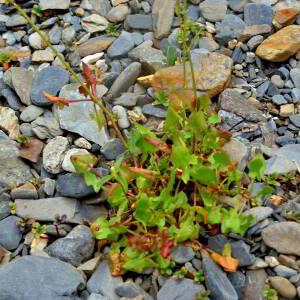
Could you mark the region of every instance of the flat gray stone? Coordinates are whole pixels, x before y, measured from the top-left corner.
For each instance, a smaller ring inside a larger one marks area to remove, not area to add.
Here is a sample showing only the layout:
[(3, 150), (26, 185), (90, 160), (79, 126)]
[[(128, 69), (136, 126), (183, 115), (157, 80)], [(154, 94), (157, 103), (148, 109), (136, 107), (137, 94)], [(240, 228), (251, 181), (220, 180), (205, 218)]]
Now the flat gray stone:
[(85, 285), (85, 281), (79, 271), (76, 270), (72, 265), (62, 262), (57, 259), (37, 256), (23, 256), (0, 268), (0, 299), (3, 300), (59, 300), (79, 300), (78, 292), (84, 289)]
[[(73, 103), (69, 106), (62, 109), (56, 109), (56, 113), (58, 117), (61, 128), (66, 130), (72, 132), (76, 133), (90, 141), (91, 141), (100, 145), (104, 145), (109, 139), (108, 135), (104, 127), (100, 130), (95, 120), (92, 119), (90, 115), (94, 113), (94, 106), (92, 102), (80, 102), (78, 103)], [(59, 95), (61, 98), (69, 99), (78, 100), (86, 98), (77, 91), (80, 85), (76, 83), (72, 83), (67, 85), (63, 87)]]
[(0, 221), (0, 245), (6, 249), (9, 250), (13, 250), (17, 248), (22, 238), (22, 234), (20, 230), (17, 226), (17, 222), (21, 221), (21, 219), (15, 216), (10, 216)]
[(135, 45), (131, 33), (124, 31), (122, 31), (121, 35), (116, 39), (108, 49), (107, 52), (108, 56), (113, 59), (126, 57), (129, 51), (133, 49)]
[(199, 6), (201, 15), (207, 20), (213, 22), (222, 21), (226, 14), (227, 8), (227, 1), (225, 0), (206, 0), (199, 4)]
[(69, 8), (70, 6), (70, 0), (53, 0), (49, 1), (47, 0), (40, 0), (40, 5), (43, 10), (65, 10)]

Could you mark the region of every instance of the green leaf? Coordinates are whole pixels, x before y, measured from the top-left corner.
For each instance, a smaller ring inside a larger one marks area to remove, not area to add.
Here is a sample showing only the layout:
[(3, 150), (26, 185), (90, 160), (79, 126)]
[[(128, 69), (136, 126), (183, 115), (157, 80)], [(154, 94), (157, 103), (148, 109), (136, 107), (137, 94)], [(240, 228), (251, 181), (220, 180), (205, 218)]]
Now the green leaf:
[(182, 126), (182, 122), (183, 120), (181, 116), (176, 112), (174, 108), (170, 105), (167, 111), (167, 116), (164, 125), (164, 130), (171, 133), (178, 134), (178, 130), (180, 130)]
[(205, 206), (206, 207), (210, 207), (214, 204), (216, 200), (214, 195), (211, 193), (210, 193), (205, 189), (201, 189), (200, 191), (200, 195), (202, 199)]
[(209, 97), (207, 96), (202, 96), (198, 98), (199, 104), (200, 104), (200, 108), (205, 111), (208, 109), (211, 103), (211, 101)]
[(191, 170), (191, 174), (192, 178), (198, 182), (198, 183), (206, 185), (210, 185), (217, 184), (219, 180), (216, 170), (209, 167), (204, 166), (200, 165), (196, 165), (198, 166), (194, 166)]
[(263, 187), (255, 193), (255, 196), (259, 198), (264, 198), (264, 197), (273, 193), (274, 193), (275, 189), (273, 187), (269, 186), (265, 186)]
[(208, 212), (208, 223), (211, 224), (220, 224), (222, 220), (222, 215), (221, 211), (222, 207), (220, 206), (214, 206), (216, 207), (206, 208)]
[(103, 239), (112, 241), (116, 241), (119, 239), (119, 235), (127, 232), (127, 228), (125, 226), (121, 225), (117, 225), (117, 226), (113, 224), (112, 220), (109, 221), (101, 217), (95, 221), (95, 223), (99, 228), (99, 230), (95, 232), (96, 231), (93, 232), (96, 239), (102, 240)]
[(167, 51), (167, 65), (170, 66), (174, 66), (176, 62), (177, 58), (176, 49), (175, 47), (168, 46)]
[(221, 122), (221, 116), (217, 115), (213, 115), (208, 118), (208, 123), (212, 125), (213, 125), (217, 124)]
[(260, 153), (253, 158), (249, 164), (248, 169), (249, 167), (249, 175), (252, 179), (257, 180), (259, 181), (263, 179), (266, 166), (266, 163), (264, 158)]
[(217, 152), (219, 153), (214, 153), (210, 155), (208, 159), (214, 167), (219, 168), (227, 167), (231, 162), (229, 157), (226, 153), (222, 152)]
[(154, 94), (154, 100), (153, 105), (162, 105), (166, 107), (170, 106), (169, 105), (169, 100), (167, 96), (164, 91), (158, 91), (158, 92)]
[(251, 215), (247, 216), (242, 215), (238, 213), (236, 209), (223, 209), (223, 221), (221, 224), (221, 229), (222, 233), (226, 234), (232, 232), (239, 234), (242, 236), (244, 235), (255, 219), (255, 217)]

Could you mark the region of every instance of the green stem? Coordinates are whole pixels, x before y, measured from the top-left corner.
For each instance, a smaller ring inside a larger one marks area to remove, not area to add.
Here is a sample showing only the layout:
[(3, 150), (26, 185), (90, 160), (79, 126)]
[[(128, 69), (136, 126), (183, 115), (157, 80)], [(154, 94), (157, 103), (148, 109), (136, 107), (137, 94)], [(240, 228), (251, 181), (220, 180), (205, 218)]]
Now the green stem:
[(85, 91), (99, 108), (102, 109), (107, 118), (111, 121), (112, 125), (123, 145), (127, 148), (127, 143), (115, 121), (115, 117), (113, 113), (105, 106), (102, 100), (97, 98), (96, 96), (92, 94), (90, 90), (84, 83), (81, 79), (79, 75), (74, 71), (70, 65), (64, 58), (61, 53), (57, 51), (45, 36), (43, 32), (37, 27), (27, 14), (15, 1), (11, 0), (6, 0), (6, 2), (10, 4), (16, 8), (19, 13), (23, 16), (33, 29), (36, 33), (37, 32), (43, 41), (55, 54), (58, 58), (62, 64), (72, 75), (77, 82), (83, 87)]

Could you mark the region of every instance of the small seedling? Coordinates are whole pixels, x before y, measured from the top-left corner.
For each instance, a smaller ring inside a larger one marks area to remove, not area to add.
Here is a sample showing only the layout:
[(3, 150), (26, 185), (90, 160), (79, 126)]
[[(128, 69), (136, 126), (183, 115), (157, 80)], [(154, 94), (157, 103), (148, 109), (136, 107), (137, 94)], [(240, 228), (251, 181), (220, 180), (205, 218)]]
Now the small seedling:
[(108, 26), (105, 31), (106, 33), (106, 35), (113, 37), (119, 37), (120, 33), (118, 30), (118, 26), (114, 24), (110, 23), (109, 22)]

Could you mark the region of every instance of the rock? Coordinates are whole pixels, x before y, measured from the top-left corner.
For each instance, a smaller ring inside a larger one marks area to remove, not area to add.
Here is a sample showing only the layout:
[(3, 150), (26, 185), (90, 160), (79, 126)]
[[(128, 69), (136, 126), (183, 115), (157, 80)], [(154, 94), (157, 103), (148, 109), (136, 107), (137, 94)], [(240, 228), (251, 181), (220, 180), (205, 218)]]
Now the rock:
[(58, 136), (49, 141), (49, 142), (45, 147), (43, 153), (43, 165), (46, 171), (52, 174), (57, 174), (61, 172), (62, 170), (62, 164), (65, 154), (69, 147), (69, 142), (67, 138), (60, 136)]
[(171, 28), (173, 21), (176, 3), (176, 1), (174, 0), (155, 0), (152, 7), (152, 13), (153, 25), (154, 35), (156, 39), (162, 39), (163, 37), (167, 37), (171, 29)]
[(300, 114), (296, 114), (298, 115), (293, 115), (289, 117), (290, 120), (295, 126), (300, 127)]
[(108, 49), (107, 52), (108, 56), (113, 59), (118, 58), (126, 57), (129, 51), (134, 48), (135, 44), (134, 45), (134, 41), (130, 33), (125, 31), (122, 31), (121, 35), (116, 39)]
[(2, 95), (5, 99), (9, 107), (13, 109), (14, 110), (21, 110), (22, 106), (21, 102), (20, 102), (19, 98), (14, 91), (8, 88), (5, 89), (4, 89), (0, 92), (0, 96)]
[(246, 25), (242, 19), (237, 16), (228, 14), (224, 18), (221, 23), (217, 23), (216, 30), (217, 30), (216, 39), (220, 42), (224, 44), (228, 42), (233, 39), (238, 38), (243, 31)]
[(119, 97), (123, 92), (127, 92), (129, 88), (129, 87), (133, 85), (140, 74), (141, 72), (141, 64), (137, 62), (133, 62), (119, 75), (112, 85), (108, 93), (107, 98), (109, 100), (113, 98)]
[(59, 194), (66, 197), (77, 198), (83, 198), (89, 196), (96, 194), (95, 193), (92, 187), (86, 185), (85, 181), (84, 180), (81, 175), (77, 174), (66, 174), (58, 177), (56, 189)]
[(246, 26), (242, 32), (239, 37), (239, 41), (240, 40), (244, 42), (248, 40), (252, 37), (254, 36), (267, 34), (271, 32), (271, 26), (266, 24), (262, 24), (258, 25)]
[(246, 3), (247, 5), (248, 0), (229, 0), (227, 1), (230, 8), (231, 9), (236, 12), (242, 12), (244, 11), (244, 7)]
[(199, 6), (201, 15), (207, 20), (213, 22), (222, 21), (224, 18), (226, 14), (227, 8), (227, 1), (223, 0), (204, 0)]
[(275, 95), (272, 97), (272, 102), (276, 105), (280, 105), (278, 106), (285, 104), (287, 104), (287, 100), (281, 95)]
[(30, 161), (35, 163), (38, 162), (39, 158), (44, 146), (44, 143), (37, 139), (32, 137), (28, 138), (27, 139), (27, 140), (20, 150), (19, 156)]
[(282, 147), (274, 153), (274, 154), (268, 161), (267, 159), (267, 164), (265, 172), (265, 174), (269, 175), (274, 174), (282, 174), (291, 172), (296, 171), (298, 171), (298, 167), (300, 163), (300, 157), (299, 153), (300, 149), (300, 145), (296, 145), (290, 144)]
[(258, 47), (256, 51), (256, 55), (263, 59), (274, 62), (281, 62), (285, 61), (299, 51), (300, 47), (300, 25), (291, 25), (286, 27), (285, 27), (269, 37)]
[(54, 57), (53, 52), (52, 52), (49, 50), (35, 50), (32, 56), (32, 62), (39, 62), (37, 63), (46, 62), (50, 62), (54, 61)]
[(245, 6), (244, 11), (244, 19), (246, 24), (250, 26), (255, 25), (265, 24), (270, 25), (272, 24), (273, 11), (271, 6), (270, 5), (260, 4), (250, 3)]
[(51, 115), (47, 116), (41, 117), (39, 117), (31, 123), (32, 129), (32, 130), (38, 138), (43, 139), (53, 138), (55, 137), (63, 134), (63, 132), (60, 128), (58, 121)]
[(129, 298), (131, 299), (139, 296), (146, 300), (153, 300), (153, 298), (149, 295), (137, 284), (133, 282), (129, 281), (128, 281), (118, 285), (115, 289), (115, 292), (118, 296), (123, 297)]
[(199, 43), (198, 44), (200, 49), (205, 49), (211, 52), (215, 51), (215, 50), (219, 49), (220, 46), (219, 45), (214, 39), (204, 36), (199, 39)]
[[(0, 196), (0, 220), (2, 220), (9, 216), (11, 214), (10, 199), (10, 198), (6, 193), (7, 197), (8, 198), (3, 197), (4, 194), (2, 194), (2, 197)], [(1, 263), (1, 258), (0, 260)], [(1, 254), (0, 256), (1, 257)]]
[(237, 241), (231, 244), (232, 248), (232, 256), (238, 259), (240, 263), (239, 265), (240, 267), (252, 265), (253, 264), (255, 260), (255, 256), (250, 253), (250, 248), (244, 241), (240, 240), (241, 241)]
[(242, 272), (238, 271), (236, 272), (228, 273), (228, 278), (234, 287), (238, 295), (239, 299), (241, 299), (241, 296), (243, 291), (245, 287), (246, 279), (246, 277)]
[[(15, 216), (10, 216), (0, 221), (0, 245), (6, 249), (7, 250), (13, 250), (17, 248), (22, 238), (22, 234), (18, 227), (17, 226), (17, 222), (21, 222), (21, 219)], [(0, 289), (1, 291), (1, 286)]]
[(78, 299), (78, 291), (84, 289), (85, 282), (81, 274), (71, 265), (60, 261), (54, 258), (34, 256), (23, 256), (6, 265), (0, 269), (0, 294), (3, 299), (28, 300), (38, 299), (49, 300), (69, 300)]
[(40, 0), (40, 5), (43, 11), (44, 10), (65, 10), (69, 8), (70, 6), (70, 0), (53, 0), (49, 1), (45, 0)]
[[(208, 95), (208, 96), (213, 97), (217, 95), (227, 87), (231, 80), (232, 59), (224, 55), (217, 53), (203, 53), (193, 58), (197, 90)], [(176, 66), (170, 67), (162, 69), (156, 72), (152, 81), (152, 85), (156, 90), (160, 90), (181, 88), (184, 80), (183, 73), (183, 65), (178, 65)], [(186, 79), (190, 88), (192, 86), (192, 82), (190, 73), (188, 70)]]
[(231, 161), (237, 163), (240, 170), (243, 170), (246, 166), (249, 156), (249, 151), (248, 147), (237, 139), (233, 138), (231, 138), (231, 140), (225, 144), (223, 148), (225, 151), (229, 156)]
[(152, 31), (153, 26), (152, 22), (152, 18), (151, 15), (137, 14), (133, 15), (128, 15), (126, 19), (126, 24), (130, 29), (137, 30), (141, 30)]
[(235, 113), (237, 115), (242, 117), (248, 121), (255, 122), (265, 121), (265, 117), (263, 116), (262, 112), (258, 110), (256, 106), (249, 101), (245, 96), (241, 94), (238, 90), (234, 89), (225, 89), (223, 93), (219, 96), (219, 103), (221, 108), (226, 111)]
[(125, 108), (119, 105), (117, 105), (113, 107), (112, 111), (116, 116), (118, 124), (118, 125), (121, 129), (125, 129), (129, 127), (130, 127), (130, 123), (128, 119), (127, 113)]
[(83, 149), (71, 148), (73, 149), (68, 150), (65, 155), (64, 158), (62, 165), (62, 169), (68, 172), (76, 173), (76, 171), (71, 161), (71, 158), (73, 155), (78, 156), (84, 155), (88, 155), (90, 154), (87, 150)]
[(0, 166), (1, 164), (0, 173), (0, 184), (3, 184), (8, 187), (12, 188), (32, 179), (32, 175), (30, 169), (19, 157), (19, 150), (16, 143), (7, 139), (0, 139)]
[(195, 299), (195, 297), (205, 291), (204, 287), (202, 285), (194, 283), (194, 281), (190, 279), (186, 279), (186, 278), (178, 280), (174, 278), (169, 278), (163, 285), (159, 291), (157, 295), (157, 300), (174, 300)]
[(94, 249), (95, 242), (92, 235), (90, 228), (84, 225), (78, 225), (65, 237), (54, 241), (51, 245), (46, 248), (46, 251), (50, 256), (55, 257), (61, 260), (69, 263), (77, 267), (83, 262), (87, 260), (92, 256)]
[(92, 54), (99, 53), (107, 49), (112, 44), (115, 39), (114, 37), (103, 36), (102, 34), (102, 36), (98, 36), (90, 39), (84, 43), (78, 46), (78, 51), (81, 57), (85, 57)]
[(130, 11), (127, 5), (126, 4), (122, 4), (112, 8), (106, 16), (107, 19), (111, 22), (116, 23), (124, 21), (127, 16), (130, 12)]
[(47, 196), (53, 197), (54, 194), (56, 189), (56, 181), (54, 180), (49, 178), (45, 178), (43, 181), (43, 190)]
[(108, 298), (103, 296), (100, 294), (92, 293), (87, 300), (109, 300)]
[(273, 23), (276, 28), (280, 28), (293, 24), (296, 19), (300, 9), (290, 7), (288, 8), (284, 8), (277, 10), (275, 14), (273, 19)]
[[(47, 45), (42, 38), (39, 33), (35, 32), (29, 36), (28, 41), (30, 45), (33, 49), (40, 50), (44, 49), (48, 46)], [(47, 39), (47, 35), (43, 32), (44, 37)]]
[(6, 107), (0, 106), (0, 129), (2, 129), (8, 132), (10, 138), (13, 139), (17, 139), (20, 135), (20, 129), (17, 116), (16, 117), (15, 112), (13, 109)]
[(11, 84), (14, 89), (16, 93), (19, 97), (22, 103), (26, 105), (30, 105), (31, 103), (30, 94), (31, 96), (31, 90), (33, 78), (32, 72), (24, 68), (18, 67), (13, 67), (9, 69), (9, 72), (11, 72)]
[(262, 231), (262, 236), (263, 240), (266, 244), (268, 246), (276, 250), (277, 252), (285, 254), (298, 255), (300, 248), (300, 224), (293, 222), (284, 222), (270, 225)]
[[(94, 107), (93, 103), (89, 102), (81, 102), (77, 103), (71, 103), (73, 104), (61, 110), (57, 109), (56, 111), (59, 121), (61, 128), (78, 134), (90, 141), (102, 145), (108, 140), (108, 136), (106, 132), (105, 128), (99, 129), (97, 123), (90, 117), (94, 112)], [(59, 95), (61, 98), (69, 99), (78, 100), (86, 98), (79, 93), (78, 89), (80, 85), (76, 83), (72, 83), (67, 85), (63, 87)]]
[(295, 108), (294, 104), (284, 104), (286, 105), (281, 105), (280, 108), (280, 116), (284, 117), (288, 117), (294, 114), (295, 110)]
[(69, 80), (70, 75), (67, 71), (60, 67), (50, 66), (44, 69), (37, 73), (37, 74), (33, 81), (32, 87), (31, 98), (34, 105), (41, 106), (49, 106), (53, 104), (48, 101), (44, 95), (44, 91), (52, 95), (56, 95), (60, 90)]
[[(293, 82), (295, 87), (298, 88), (300, 88), (300, 68), (295, 68), (290, 71), (290, 76)], [(299, 32), (300, 30), (300, 25), (299, 27)], [(300, 39), (299, 41), (299, 46), (300, 44)], [(300, 49), (300, 46), (299, 47)]]
[(126, 151), (126, 150), (120, 139), (117, 138), (109, 140), (107, 143), (105, 143), (101, 149), (101, 152), (107, 160), (114, 160), (119, 156)]
[(119, 298), (115, 292), (115, 288), (120, 284), (123, 282), (122, 277), (118, 276), (112, 277), (110, 269), (107, 260), (103, 260), (100, 264), (87, 283), (87, 290), (91, 293), (99, 293), (111, 300), (119, 300)]
[(72, 43), (75, 37), (76, 33), (76, 31), (73, 26), (70, 26), (66, 28), (62, 31), (62, 39), (63, 43), (68, 44)]
[(83, 18), (81, 22), (83, 29), (90, 33), (94, 33), (98, 32), (105, 31), (108, 26), (109, 23), (104, 17), (97, 14), (92, 14), (88, 16)]
[(264, 300), (264, 298), (262, 294), (265, 284), (266, 278), (267, 280), (267, 275), (265, 271), (263, 270), (250, 270), (252, 271), (247, 271), (246, 275), (246, 279), (245, 288), (242, 294), (242, 295), (241, 299), (246, 300), (254, 300), (252, 299), (259, 300)]
[(166, 57), (165, 56), (162, 51), (151, 47), (152, 43), (144, 42), (144, 43), (135, 48), (128, 53), (128, 57), (134, 60), (134, 61), (138, 61), (142, 64), (142, 68), (146, 74), (152, 74), (154, 73), (165, 66)]
[(293, 276), (298, 274), (299, 273), (295, 270), (286, 266), (280, 265), (279, 265), (275, 267), (274, 270), (277, 275), (282, 277), (289, 278)]
[(290, 283), (288, 279), (282, 277), (276, 276), (272, 277), (269, 277), (269, 281), (272, 287), (283, 297), (287, 299), (293, 299), (296, 297), (297, 293), (297, 291), (293, 284)]
[(28, 182), (24, 184), (23, 185), (16, 188), (12, 189), (11, 194), (11, 198), (14, 199), (36, 199), (38, 198), (38, 194), (36, 189), (34, 185), (32, 183)]
[(8, 27), (14, 27), (26, 25), (27, 23), (26, 19), (22, 16), (18, 14), (15, 14), (8, 18), (8, 19), (5, 25)]
[(15, 200), (16, 208), (16, 214), (23, 218), (32, 218), (36, 220), (43, 221), (55, 221), (57, 218), (57, 216), (66, 216), (66, 222), (78, 224), (82, 223), (84, 219), (94, 221), (100, 216), (105, 217), (107, 216), (105, 209), (102, 207), (98, 207), (90, 205), (86, 205), (82, 204), (75, 199), (62, 197), (57, 197), (53, 198), (49, 198), (36, 200)]
[(298, 103), (300, 100), (300, 88), (293, 88), (291, 92), (292, 100), (293, 98), (293, 103)]
[(226, 300), (237, 300), (238, 296), (232, 284), (228, 279), (226, 275), (218, 265), (214, 263), (206, 252), (202, 251), (203, 263), (203, 269), (205, 277), (205, 281), (207, 289), (211, 292), (209, 297), (213, 300), (217, 300), (221, 299)]
[(177, 263), (183, 264), (190, 261), (194, 258), (195, 254), (192, 248), (187, 246), (181, 245), (179, 245), (172, 249), (171, 258)]
[(55, 44), (59, 44), (61, 39), (63, 30), (62, 27), (61, 27), (56, 24), (57, 25), (55, 25), (49, 30), (48, 34), (49, 40), (51, 43), (55, 45)]
[(248, 43), (247, 41), (247, 46), (248, 46), (250, 50), (254, 50), (259, 45), (263, 42), (264, 38), (262, 35), (256, 35), (249, 39)]
[(146, 115), (155, 116), (153, 117), (161, 118), (165, 118), (167, 115), (167, 111), (164, 107), (160, 106), (156, 106), (151, 104), (147, 104), (143, 106), (142, 112)]
[(85, 273), (90, 276), (94, 273), (99, 264), (101, 260), (101, 255), (97, 255), (97, 256), (91, 259), (90, 259), (84, 263), (77, 267), (77, 270), (83, 271)]
[(273, 209), (269, 207), (258, 206), (247, 210), (243, 213), (243, 215), (248, 216), (252, 215), (253, 217), (254, 215), (255, 219), (253, 223), (253, 225), (258, 223), (259, 222), (264, 220), (269, 217), (273, 213)]
[(44, 110), (37, 106), (31, 105), (27, 107), (21, 112), (20, 119), (24, 122), (31, 122), (33, 121), (41, 115), (43, 114)]
[(80, 148), (88, 150), (90, 150), (92, 147), (91, 143), (89, 142), (84, 138), (81, 137), (79, 138), (74, 141), (74, 145), (75, 145)]

